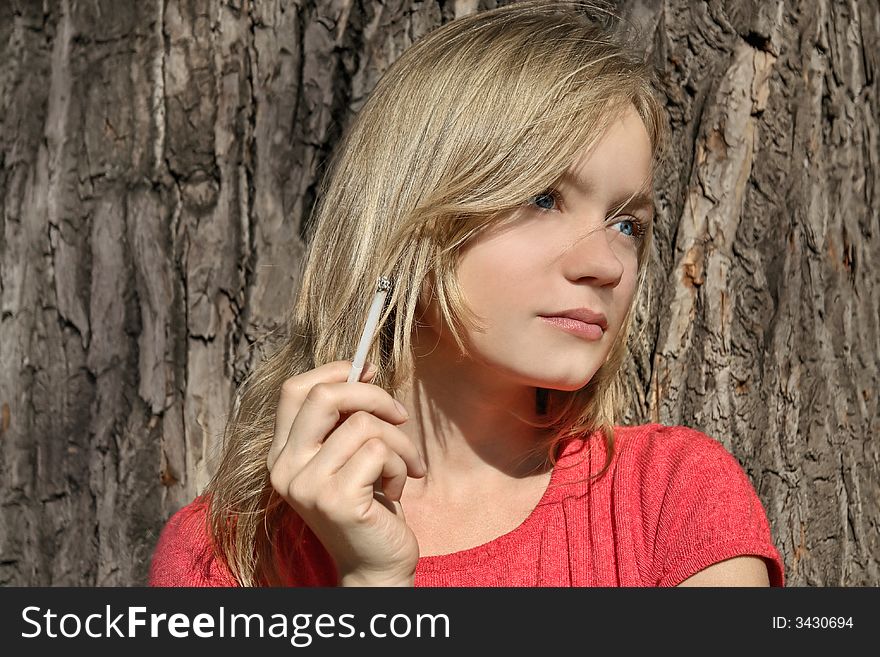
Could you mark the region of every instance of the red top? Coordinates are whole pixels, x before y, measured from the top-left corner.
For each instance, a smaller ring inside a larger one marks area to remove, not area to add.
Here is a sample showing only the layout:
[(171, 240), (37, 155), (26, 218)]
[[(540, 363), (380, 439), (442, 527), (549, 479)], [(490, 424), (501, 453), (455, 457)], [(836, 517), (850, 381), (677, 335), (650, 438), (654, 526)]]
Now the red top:
[[(415, 586), (511, 586), (515, 587), (592, 586), (672, 586), (712, 564), (739, 555), (763, 556), (772, 586), (784, 586), (784, 564), (773, 542), (766, 513), (749, 479), (735, 458), (717, 441), (691, 428), (651, 424), (616, 428), (614, 458), (607, 473), (593, 482), (577, 481), (601, 469), (606, 454), (603, 435), (594, 432), (588, 439), (568, 442), (558, 460), (541, 501), (519, 527), (484, 544), (454, 553), (420, 558), (415, 573)], [(150, 586), (237, 586), (227, 569), (213, 555), (206, 527), (206, 502), (201, 497), (175, 514), (164, 527), (153, 556), (149, 580)], [(293, 554), (289, 568), (296, 586), (336, 586), (336, 574), (332, 559), (309, 529), (301, 554)]]

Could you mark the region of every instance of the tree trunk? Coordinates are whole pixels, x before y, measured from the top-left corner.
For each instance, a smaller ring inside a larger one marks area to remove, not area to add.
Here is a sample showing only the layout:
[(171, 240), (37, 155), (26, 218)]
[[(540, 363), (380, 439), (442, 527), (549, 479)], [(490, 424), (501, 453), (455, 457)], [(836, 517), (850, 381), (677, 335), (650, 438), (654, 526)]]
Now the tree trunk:
[[(497, 4), (491, 1), (211, 0), (138, 1), (0, 0), (0, 199), (0, 585), (143, 585), (151, 552), (165, 519), (200, 492), (215, 468), (215, 455), (237, 383), (268, 348), (293, 299), (317, 182), (339, 136), (384, 71), (413, 41), (453, 17)], [(880, 460), (878, 272), (869, 265), (880, 260), (877, 54), (880, 50), (880, 9), (874, 0), (762, 1), (626, 0), (619, 7), (649, 29), (648, 53), (660, 70), (674, 132), (672, 153), (659, 174), (652, 303), (640, 307), (639, 324), (646, 332), (627, 368), (635, 398), (625, 423), (655, 421), (696, 427), (721, 441), (743, 463), (767, 509), (777, 545), (785, 558), (789, 585), (880, 585)]]

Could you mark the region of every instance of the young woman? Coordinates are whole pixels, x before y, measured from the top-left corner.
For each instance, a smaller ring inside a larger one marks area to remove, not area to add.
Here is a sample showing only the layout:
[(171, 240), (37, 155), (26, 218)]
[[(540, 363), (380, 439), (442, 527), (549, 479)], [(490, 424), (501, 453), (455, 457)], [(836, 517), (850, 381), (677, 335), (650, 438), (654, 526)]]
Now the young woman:
[[(634, 309), (650, 258), (653, 174), (666, 137), (666, 118), (651, 86), (651, 74), (621, 30), (599, 6), (568, 2), (523, 2), (455, 20), (415, 43), (385, 74), (342, 140), (324, 186), (287, 342), (246, 379), (227, 427), (222, 463), (205, 493), (167, 522), (152, 559), (151, 585), (217, 585), (568, 586), (783, 585), (783, 564), (773, 544), (765, 512), (742, 467), (717, 441), (693, 429), (655, 424), (627, 427), (614, 423), (628, 397), (621, 377)], [(379, 276), (394, 280), (368, 359), (373, 363), (355, 383), (346, 381)]]

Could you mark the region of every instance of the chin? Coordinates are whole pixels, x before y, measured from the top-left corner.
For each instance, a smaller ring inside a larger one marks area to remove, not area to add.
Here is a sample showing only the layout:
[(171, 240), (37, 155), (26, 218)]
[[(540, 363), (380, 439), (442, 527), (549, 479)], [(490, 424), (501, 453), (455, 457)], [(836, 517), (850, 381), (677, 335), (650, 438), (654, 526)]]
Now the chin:
[(589, 383), (590, 379), (586, 379), (575, 383), (570, 383), (548, 382), (537, 387), (566, 392), (571, 392), (579, 390), (584, 387)]
[(596, 371), (590, 371), (586, 373), (581, 372), (567, 376), (554, 376), (536, 377), (535, 387), (568, 392), (576, 391), (586, 386), (591, 380)]
[(531, 387), (570, 392), (579, 390), (587, 385), (601, 366), (601, 362), (597, 363), (595, 358), (585, 358), (578, 360), (571, 358), (567, 360), (550, 360), (544, 355), (536, 353), (524, 354), (515, 362), (504, 363), (500, 360), (487, 360), (485, 364), (506, 378), (514, 380), (519, 384)]

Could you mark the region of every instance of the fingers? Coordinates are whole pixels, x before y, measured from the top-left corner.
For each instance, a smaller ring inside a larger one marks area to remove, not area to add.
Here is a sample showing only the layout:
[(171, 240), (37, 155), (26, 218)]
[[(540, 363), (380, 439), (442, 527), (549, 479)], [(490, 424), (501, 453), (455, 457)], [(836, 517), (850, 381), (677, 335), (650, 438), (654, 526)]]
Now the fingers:
[[(418, 559), (418, 541), (405, 520), (400, 500), (408, 476), (425, 476), (426, 469), (412, 440), (396, 426), (408, 420), (408, 415), (386, 390), (369, 383), (375, 372), (363, 373), (359, 382), (347, 383), (351, 362), (337, 361), (288, 379), (280, 390), (273, 440), (266, 458), (271, 485), (312, 530), (332, 557), (340, 573), (365, 573), (391, 575), (390, 580), (409, 577)], [(387, 576), (375, 581), (390, 581)]]
[[(302, 474), (319, 488), (342, 469), (351, 458), (370, 440), (379, 441), (403, 463), (402, 471), (393, 470), (393, 476), (401, 475), (401, 480), (391, 483), (391, 490), (401, 489), (407, 476), (420, 477), (427, 474), (420, 455), (411, 438), (396, 426), (367, 411), (357, 410), (337, 427), (326, 431), (326, 424), (316, 431), (317, 435), (328, 434), (322, 444), (319, 439), (310, 442), (308, 447), (303, 447), (299, 436), (299, 417), (294, 421), (293, 436), (282, 451), (272, 472), (273, 481), (289, 482)], [(308, 418), (304, 418), (302, 426), (307, 427)], [(344, 384), (354, 389), (354, 384)], [(356, 384), (368, 388), (367, 384)], [(303, 442), (311, 439), (303, 437)], [(368, 483), (376, 482), (376, 477)]]
[(371, 438), (366, 440), (337, 473), (338, 489), (345, 499), (357, 499), (370, 500), (374, 492), (374, 483), (382, 476), (382, 492), (390, 501), (399, 501), (407, 479), (407, 466), (403, 459), (380, 438)]
[(398, 500), (407, 476), (420, 477), (426, 474), (418, 451), (408, 436), (398, 428), (364, 411), (357, 411), (343, 423), (329, 436), (307, 466), (322, 480), (337, 474), (342, 475), (350, 461), (357, 456), (364, 458), (361, 452), (365, 450), (384, 464), (385, 471), (382, 467), (373, 467), (370, 472), (375, 472), (372, 480), (358, 480), (358, 485), (374, 484), (381, 472), (384, 477), (393, 477), (397, 479), (382, 487), (388, 496)]
[[(413, 471), (419, 470), (421, 460), (417, 449), (411, 440), (401, 431), (391, 426), (403, 423), (409, 417), (399, 409), (393, 397), (380, 387), (365, 383), (318, 383), (310, 390), (291, 426), (287, 441), (278, 457), (286, 462), (284, 466), (297, 471), (306, 465), (321, 450), (325, 440), (339, 426), (357, 415), (354, 421), (358, 430), (370, 437), (388, 436), (390, 446), (401, 455)], [(384, 422), (380, 429), (374, 422), (375, 418)]]
[[(287, 441), (292, 424), (309, 392), (316, 384), (334, 382), (345, 382), (352, 365), (351, 361), (344, 360), (331, 362), (290, 378), (285, 381), (281, 388), (276, 413), (273, 441), (267, 456), (267, 465), (270, 471)], [(362, 372), (360, 381), (371, 381), (376, 372), (375, 366), (371, 365)]]
[(396, 427), (364, 411), (358, 411), (339, 426), (326, 440), (315, 456), (299, 470), (289, 467), (290, 460), (283, 450), (271, 474), (272, 485), (294, 508), (319, 509), (322, 514), (342, 523), (365, 520), (372, 507), (376, 481), (381, 479), (381, 490), (389, 501), (399, 501), (408, 476), (420, 477), (427, 473), (419, 463), (419, 471), (413, 471), (399, 451), (400, 445), (412, 447), (412, 441)]

